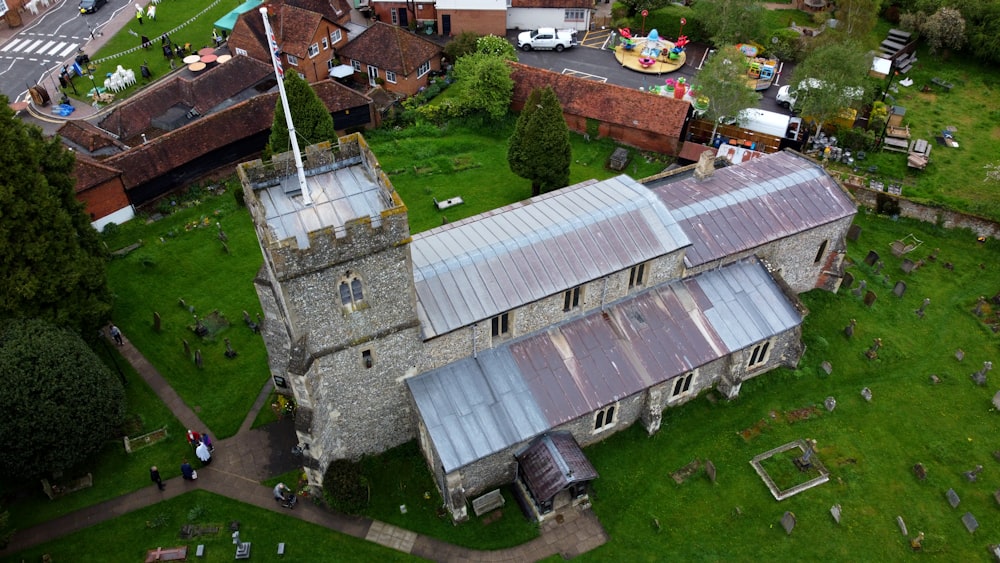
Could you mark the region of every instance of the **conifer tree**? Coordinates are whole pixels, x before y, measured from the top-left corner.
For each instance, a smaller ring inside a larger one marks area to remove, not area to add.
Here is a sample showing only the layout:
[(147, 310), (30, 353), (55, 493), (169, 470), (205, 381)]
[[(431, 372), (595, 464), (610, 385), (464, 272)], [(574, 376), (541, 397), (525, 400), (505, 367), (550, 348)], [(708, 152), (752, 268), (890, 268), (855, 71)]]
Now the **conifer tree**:
[(532, 182), (532, 194), (536, 195), (564, 187), (569, 184), (570, 168), (572, 153), (568, 129), (560, 102), (551, 87), (547, 87), (532, 91), (518, 119), (508, 149), (508, 162), (511, 169), (515, 174)]
[[(336, 134), (332, 117), (324, 104), (306, 81), (295, 72), (285, 72), (284, 84), (300, 148), (325, 141), (336, 141)], [(269, 156), (291, 150), (291, 144), (283, 106), (279, 98), (276, 103), (272, 128), (265, 154)]]

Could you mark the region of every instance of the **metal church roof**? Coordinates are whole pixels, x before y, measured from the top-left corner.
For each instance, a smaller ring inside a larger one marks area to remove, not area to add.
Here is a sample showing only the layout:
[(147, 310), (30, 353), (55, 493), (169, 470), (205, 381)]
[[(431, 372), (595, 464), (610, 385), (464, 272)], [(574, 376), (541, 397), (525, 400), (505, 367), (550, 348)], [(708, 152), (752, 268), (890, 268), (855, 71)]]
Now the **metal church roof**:
[(418, 312), (425, 338), (429, 339), (670, 252), (691, 244), (666, 207), (644, 186), (624, 175), (600, 182), (589, 181), (415, 235), (411, 244)]
[(787, 151), (772, 154), (737, 165), (716, 170), (712, 176), (700, 181), (690, 176), (679, 179), (668, 178), (647, 184), (674, 215), (693, 243), (684, 253), (688, 266), (697, 266), (855, 214), (857, 206), (831, 176), (817, 164), (802, 156)]
[(447, 473), (666, 380), (795, 327), (802, 321), (799, 313), (759, 262), (750, 259), (655, 288), (579, 318), (497, 348), (407, 380), (421, 418)]

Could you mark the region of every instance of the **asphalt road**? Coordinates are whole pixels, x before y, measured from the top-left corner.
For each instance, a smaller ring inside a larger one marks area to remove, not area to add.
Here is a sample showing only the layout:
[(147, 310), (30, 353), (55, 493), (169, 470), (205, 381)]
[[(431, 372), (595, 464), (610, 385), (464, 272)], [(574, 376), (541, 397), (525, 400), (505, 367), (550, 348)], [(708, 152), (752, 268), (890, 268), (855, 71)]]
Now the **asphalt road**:
[[(592, 32), (588, 35), (581, 32), (580, 39), (581, 45), (558, 53), (554, 51), (518, 51), (519, 61), (524, 64), (553, 71), (622, 86), (635, 89), (661, 85), (669, 77), (675, 78), (684, 77), (689, 82), (697, 84), (697, 73), (706, 55), (708, 46), (699, 44), (690, 44), (686, 49), (686, 64), (676, 72), (660, 75), (642, 73), (621, 66), (616, 60), (612, 51), (598, 48), (604, 44), (600, 39), (600, 34)], [(780, 86), (786, 83), (793, 66), (784, 63), (779, 77), (771, 87), (762, 93), (764, 95), (758, 108), (789, 115), (789, 111), (777, 105), (775, 97)], [(515, 46), (517, 31), (509, 31), (507, 37)]]
[[(0, 46), (0, 91), (12, 101), (23, 100), (28, 88), (39, 82), (53, 70), (72, 63), (81, 48), (91, 54), (86, 48), (89, 42), (103, 32), (104, 27), (117, 12), (132, 7), (128, 0), (111, 0), (95, 14), (80, 15), (77, 0), (55, 0), (54, 6), (25, 26), (16, 30), (16, 34)], [(58, 99), (58, 84), (53, 84), (50, 80), (44, 84), (51, 97)], [(118, 30), (108, 30), (112, 33)]]

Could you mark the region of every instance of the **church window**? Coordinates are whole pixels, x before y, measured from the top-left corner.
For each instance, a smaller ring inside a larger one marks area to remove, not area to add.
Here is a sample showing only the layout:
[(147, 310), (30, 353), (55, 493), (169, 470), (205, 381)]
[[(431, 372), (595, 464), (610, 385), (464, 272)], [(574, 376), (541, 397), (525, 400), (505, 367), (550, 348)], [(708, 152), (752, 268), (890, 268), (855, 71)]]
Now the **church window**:
[(770, 341), (766, 341), (755, 346), (752, 350), (748, 364), (748, 368), (754, 368), (763, 364), (767, 361), (770, 348)]
[(688, 393), (691, 387), (694, 377), (694, 371), (687, 374), (676, 379), (675, 380), (671, 395), (672, 398), (684, 395)]
[(349, 310), (356, 310), (360, 308), (364, 300), (363, 282), (349, 271), (341, 281), (339, 287), (340, 298), (343, 306)]
[(629, 272), (629, 281), (628, 288), (631, 289), (644, 285), (646, 274), (646, 264), (640, 264), (631, 268)]
[(814, 263), (820, 263), (824, 256), (828, 245), (828, 240), (824, 240), (821, 244), (814, 260)]
[(581, 299), (581, 288), (579, 286), (564, 292), (564, 304), (563, 311), (568, 312), (579, 308)]
[(373, 367), (374, 363), (373, 357), (371, 349), (366, 349), (361, 352), (362, 358), (362, 363), (365, 369), (369, 369)]
[(506, 312), (491, 319), (491, 335), (495, 338), (502, 338), (510, 336), (510, 312)]
[(615, 416), (617, 403), (597, 411), (595, 415), (594, 432), (600, 432), (614, 425), (615, 423)]

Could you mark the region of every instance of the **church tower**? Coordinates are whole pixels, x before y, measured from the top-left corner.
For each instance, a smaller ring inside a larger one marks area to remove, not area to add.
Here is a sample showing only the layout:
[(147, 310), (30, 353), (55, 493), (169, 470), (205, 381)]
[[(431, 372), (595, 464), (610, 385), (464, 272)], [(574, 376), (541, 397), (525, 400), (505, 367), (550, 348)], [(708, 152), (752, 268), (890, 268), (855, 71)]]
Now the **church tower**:
[(361, 135), (357, 134), (343, 137), (335, 148), (326, 143), (307, 148), (304, 160), (308, 198), (303, 197), (290, 154), (276, 155), (270, 164), (252, 160), (237, 167), (265, 261), (254, 283), (265, 315), (262, 328), (269, 357), (269, 367), (279, 391), (292, 394), (297, 404), (296, 428), (310, 485), (321, 485), (323, 472), (331, 460), (380, 452), (414, 438), (415, 434), (404, 378), (413, 374), (422, 347), (409, 246), (410, 236), (406, 208)]

